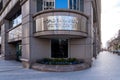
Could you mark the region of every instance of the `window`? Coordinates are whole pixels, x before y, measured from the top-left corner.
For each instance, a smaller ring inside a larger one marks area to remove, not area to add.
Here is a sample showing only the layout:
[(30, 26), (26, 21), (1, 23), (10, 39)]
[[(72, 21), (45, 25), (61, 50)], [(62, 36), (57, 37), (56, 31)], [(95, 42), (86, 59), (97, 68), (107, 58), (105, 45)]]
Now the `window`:
[(19, 42), (15, 44), (16, 46), (16, 60), (20, 61), (20, 57), (22, 56), (22, 47), (21, 42)]
[(22, 15), (19, 15), (19, 16), (15, 18), (12, 22), (13, 25), (12, 26), (14, 27), (21, 23), (22, 22), (21, 18), (22, 20)]
[(55, 0), (55, 8), (60, 9), (68, 9), (68, 0)]
[(44, 5), (44, 10), (53, 9), (54, 9), (54, 0), (44, 0), (43, 4), (44, 3), (43, 7)]
[(37, 11), (47, 10), (50, 9), (55, 9), (53, 8), (60, 9), (71, 9), (81, 11), (85, 10), (84, 9), (84, 0), (37, 0)]
[(54, 0), (37, 0), (37, 11), (47, 10), (50, 9), (54, 9)]
[(21, 11), (18, 11), (11, 19), (11, 27), (14, 27), (18, 25), (22, 22), (22, 18)]
[(69, 8), (75, 10), (84, 11), (84, 0), (69, 0)]
[(78, 10), (83, 11), (84, 11), (84, 0), (80, 0), (80, 9)]
[(54, 58), (68, 58), (68, 39), (51, 39), (51, 57)]
[(43, 7), (42, 8), (43, 4), (43, 0), (37, 0), (37, 12), (40, 11), (44, 10), (42, 9)]

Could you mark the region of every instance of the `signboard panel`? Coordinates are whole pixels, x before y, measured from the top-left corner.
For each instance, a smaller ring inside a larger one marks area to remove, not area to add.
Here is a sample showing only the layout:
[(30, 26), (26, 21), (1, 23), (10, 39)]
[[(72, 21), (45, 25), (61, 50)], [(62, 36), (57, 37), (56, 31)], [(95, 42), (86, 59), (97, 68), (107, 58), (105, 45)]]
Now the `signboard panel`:
[(44, 23), (47, 27), (47, 30), (77, 30), (77, 26), (78, 22), (77, 18), (69, 16), (48, 16), (48, 17), (44, 19)]
[[(82, 19), (85, 17), (82, 18), (82, 16), (80, 20), (79, 18), (72, 16), (46, 16), (44, 17), (43, 17), (36, 19), (36, 32), (40, 31), (49, 30), (73, 30), (82, 31), (82, 29), (86, 29), (86, 24), (85, 26), (86, 22), (87, 18), (86, 21), (84, 18), (84, 23)], [(85, 28), (80, 28), (83, 27)]]

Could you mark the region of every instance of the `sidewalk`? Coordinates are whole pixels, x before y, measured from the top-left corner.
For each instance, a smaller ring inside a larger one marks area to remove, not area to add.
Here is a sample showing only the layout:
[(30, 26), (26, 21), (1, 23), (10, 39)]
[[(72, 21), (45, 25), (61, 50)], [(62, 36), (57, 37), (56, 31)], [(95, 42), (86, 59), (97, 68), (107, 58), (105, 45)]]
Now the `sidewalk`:
[(96, 60), (93, 61), (93, 64), (91, 68), (85, 70), (72, 72), (48, 72), (34, 71), (36, 70), (22, 68), (21, 63), (14, 61), (10, 61), (0, 60), (0, 80), (120, 80), (120, 56), (118, 56), (118, 55), (107, 52), (101, 52), (98, 56)]
[(11, 60), (7, 61), (8, 60), (3, 60), (3, 59), (0, 55), (0, 72), (4, 72), (11, 71), (19, 69), (22, 69), (23, 68), (21, 63), (16, 61)]

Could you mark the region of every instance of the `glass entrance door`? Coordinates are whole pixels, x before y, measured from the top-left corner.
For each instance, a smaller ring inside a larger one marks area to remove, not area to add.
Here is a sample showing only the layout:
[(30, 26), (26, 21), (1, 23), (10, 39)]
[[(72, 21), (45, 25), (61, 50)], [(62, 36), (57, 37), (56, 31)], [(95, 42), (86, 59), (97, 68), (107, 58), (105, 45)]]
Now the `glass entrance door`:
[(17, 42), (19, 43), (16, 43), (16, 60), (19, 61), (20, 61), (20, 57), (22, 56), (21, 49), (22, 51), (22, 47), (21, 42)]
[(52, 39), (51, 42), (51, 57), (54, 58), (67, 58), (68, 56), (68, 39)]

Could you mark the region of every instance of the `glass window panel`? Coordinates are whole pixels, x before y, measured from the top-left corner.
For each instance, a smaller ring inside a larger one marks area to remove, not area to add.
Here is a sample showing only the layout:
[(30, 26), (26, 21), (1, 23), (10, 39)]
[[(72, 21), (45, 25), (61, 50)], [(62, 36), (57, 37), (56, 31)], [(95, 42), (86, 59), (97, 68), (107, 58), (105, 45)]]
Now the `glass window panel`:
[(44, 0), (44, 6), (43, 4), (44, 10), (53, 9), (54, 9), (54, 0)]
[[(47, 10), (50, 9), (55, 9), (53, 8), (60, 9), (68, 9), (68, 1), (69, 3), (69, 9), (77, 10), (82, 11), (84, 11), (84, 0), (37, 0), (37, 11)], [(55, 1), (55, 2), (54, 3), (54, 1)]]
[(78, 10), (83, 12), (84, 10), (84, 0), (69, 0), (69, 9)]
[(69, 6), (71, 10), (72, 8), (72, 0), (70, 0), (69, 2)]
[(67, 58), (68, 56), (68, 39), (51, 39), (51, 57), (54, 58)]
[(80, 11), (84, 11), (84, 0), (80, 0)]
[(77, 6), (77, 0), (74, 0), (73, 6), (74, 4), (74, 10), (76, 10)]
[(80, 0), (78, 0), (77, 3), (77, 10), (79, 10), (80, 4)]
[(50, 9), (54, 9), (54, 0), (37, 0), (37, 11), (47, 10)]
[(42, 9), (43, 4), (43, 0), (37, 0), (37, 11), (42, 11), (43, 7)]
[(65, 9), (63, 8), (68, 9), (68, 0), (55, 0), (55, 8), (58, 8), (63, 9), (61, 8)]
[(14, 27), (21, 23), (22, 21), (22, 15), (19, 15), (19, 16), (15, 18), (12, 22), (12, 27)]

